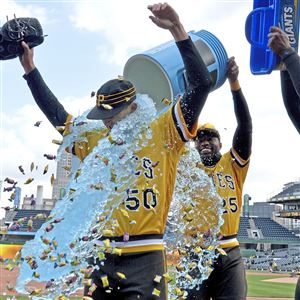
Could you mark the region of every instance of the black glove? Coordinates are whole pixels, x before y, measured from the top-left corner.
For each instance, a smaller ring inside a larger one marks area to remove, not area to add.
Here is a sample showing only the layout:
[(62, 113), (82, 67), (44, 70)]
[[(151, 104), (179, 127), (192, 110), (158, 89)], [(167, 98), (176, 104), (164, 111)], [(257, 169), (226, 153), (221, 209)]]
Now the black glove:
[(5, 60), (12, 59), (19, 56), (23, 54), (24, 51), (21, 45), (21, 42), (24, 41), (28, 44), (30, 48), (40, 45), (44, 40), (43, 30), (39, 21), (35, 18), (15, 18), (8, 21), (0, 28), (0, 60)]

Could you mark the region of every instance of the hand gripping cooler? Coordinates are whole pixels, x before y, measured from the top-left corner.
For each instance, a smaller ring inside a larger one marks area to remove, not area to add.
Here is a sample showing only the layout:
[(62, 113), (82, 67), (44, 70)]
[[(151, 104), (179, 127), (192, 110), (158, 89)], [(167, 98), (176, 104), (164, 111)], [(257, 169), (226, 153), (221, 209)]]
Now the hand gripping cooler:
[(245, 34), (248, 41), (251, 45), (250, 60), (250, 69), (253, 74), (269, 74), (274, 70), (280, 68), (280, 59), (268, 46), (268, 38), (269, 28), (272, 26), (280, 26), (288, 36), (292, 47), (298, 52), (299, 19), (300, 16), (299, 11), (299, 5), (298, 0), (254, 0), (253, 7), (253, 11), (247, 16), (245, 27)]
[[(163, 97), (175, 102), (178, 96), (183, 94), (187, 85), (187, 80), (185, 73), (184, 65), (178, 49), (174, 41), (170, 41), (140, 54), (135, 55), (126, 62), (123, 73), (125, 78), (134, 84), (138, 93), (147, 94), (154, 100), (158, 113), (167, 106), (162, 101)], [(205, 30), (201, 30), (197, 32), (188, 32), (191, 38), (205, 63), (212, 78), (212, 91), (220, 87), (226, 81), (226, 67), (228, 59), (225, 49), (220, 41), (211, 33)]]

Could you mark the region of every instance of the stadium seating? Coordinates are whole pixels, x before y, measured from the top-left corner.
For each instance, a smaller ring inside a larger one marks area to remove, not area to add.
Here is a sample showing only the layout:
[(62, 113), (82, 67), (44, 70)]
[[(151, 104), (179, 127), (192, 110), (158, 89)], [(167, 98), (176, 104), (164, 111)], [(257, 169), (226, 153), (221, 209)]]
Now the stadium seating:
[[(14, 218), (13, 221), (16, 221), (20, 219), (25, 218), (30, 219), (28, 218), (33, 217), (33, 227), (32, 231), (35, 232), (40, 228), (45, 221), (47, 219), (34, 219), (34, 217), (38, 214), (44, 214), (48, 217), (50, 213), (50, 211), (44, 210), (25, 210), (21, 209), (17, 211), (17, 213)], [(19, 224), (21, 225), (19, 231), (28, 231), (27, 221), (23, 222), (25, 223)]]

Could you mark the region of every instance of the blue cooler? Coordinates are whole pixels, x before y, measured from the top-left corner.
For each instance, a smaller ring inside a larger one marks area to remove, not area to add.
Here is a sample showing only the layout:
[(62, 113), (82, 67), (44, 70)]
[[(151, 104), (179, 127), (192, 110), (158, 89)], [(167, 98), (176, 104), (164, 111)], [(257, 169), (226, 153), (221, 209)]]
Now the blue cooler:
[(248, 41), (251, 45), (250, 62), (250, 69), (253, 74), (269, 74), (275, 69), (280, 69), (280, 59), (268, 46), (268, 38), (269, 28), (272, 26), (280, 26), (287, 34), (289, 38), (291, 46), (298, 52), (299, 19), (299, 13), (298, 0), (254, 0), (253, 11), (247, 16), (245, 27), (245, 34)]
[[(125, 79), (130, 80), (135, 86), (138, 93), (147, 94), (154, 100), (158, 113), (167, 106), (162, 101), (163, 97), (175, 102), (179, 95), (183, 94), (187, 85), (187, 79), (185, 73), (184, 65), (179, 51), (174, 41), (171, 41), (139, 54), (133, 56), (126, 62), (123, 73)], [(225, 81), (226, 66), (228, 59), (226, 51), (222, 44), (214, 35), (207, 31), (203, 30), (196, 32), (189, 32), (189, 34), (206, 65), (213, 80), (212, 91), (220, 87)]]

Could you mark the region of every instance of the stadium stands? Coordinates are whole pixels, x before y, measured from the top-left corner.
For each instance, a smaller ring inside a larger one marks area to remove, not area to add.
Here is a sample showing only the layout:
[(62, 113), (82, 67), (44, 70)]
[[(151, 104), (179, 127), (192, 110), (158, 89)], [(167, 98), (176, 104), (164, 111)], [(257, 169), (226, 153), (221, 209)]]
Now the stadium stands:
[[(238, 239), (248, 239), (252, 237), (249, 235), (247, 230), (252, 229), (260, 230), (262, 234), (262, 239), (270, 240), (274, 240), (299, 241), (300, 245), (300, 240), (295, 234), (279, 224), (269, 218), (255, 217), (240, 217), (240, 226), (238, 234)], [(249, 220), (256, 227), (251, 228)]]
[[(19, 209), (21, 210), (17, 210), (17, 212), (13, 219), (14, 222), (19, 220), (23, 218), (25, 218), (28, 220), (31, 216), (33, 219), (33, 227), (32, 231), (35, 232), (39, 229), (46, 220), (45, 218), (38, 219), (34, 219), (36, 215), (40, 214), (44, 214), (47, 218), (50, 214), (50, 211), (46, 210), (27, 210)], [(21, 225), (19, 230), (17, 231), (28, 231), (27, 221), (23, 222), (25, 223), (19, 224)]]

